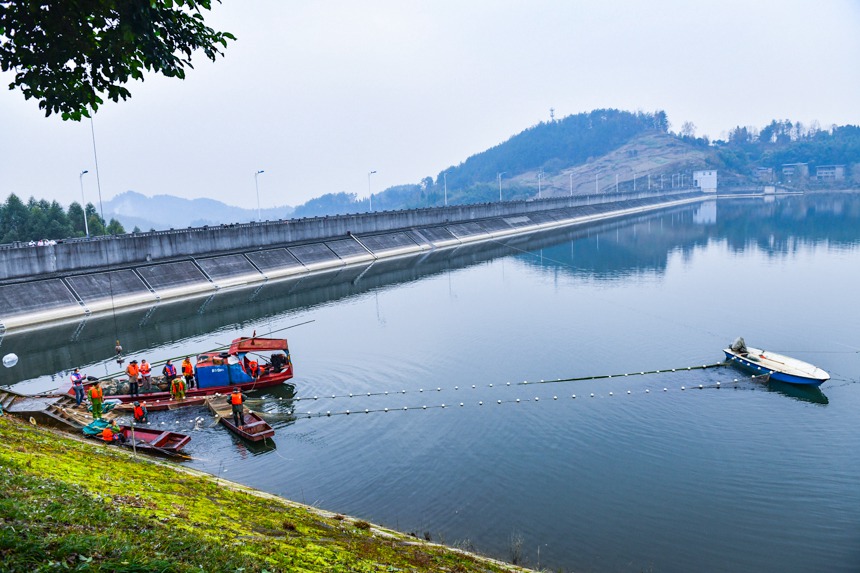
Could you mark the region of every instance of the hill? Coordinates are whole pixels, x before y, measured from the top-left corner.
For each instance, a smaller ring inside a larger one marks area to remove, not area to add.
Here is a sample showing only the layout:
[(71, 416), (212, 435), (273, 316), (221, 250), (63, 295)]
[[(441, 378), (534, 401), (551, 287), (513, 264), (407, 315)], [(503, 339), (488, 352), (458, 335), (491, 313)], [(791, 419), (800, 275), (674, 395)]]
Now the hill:
[[(103, 203), (106, 218), (116, 218), (128, 232), (136, 227), (143, 231), (202, 226), (254, 221), (259, 217), (256, 209), (247, 209), (233, 206), (211, 199), (185, 199), (169, 195), (157, 195), (149, 197), (133, 191), (127, 191)], [(289, 218), (294, 210), (291, 206), (261, 209), (260, 214), (263, 220), (275, 220)]]

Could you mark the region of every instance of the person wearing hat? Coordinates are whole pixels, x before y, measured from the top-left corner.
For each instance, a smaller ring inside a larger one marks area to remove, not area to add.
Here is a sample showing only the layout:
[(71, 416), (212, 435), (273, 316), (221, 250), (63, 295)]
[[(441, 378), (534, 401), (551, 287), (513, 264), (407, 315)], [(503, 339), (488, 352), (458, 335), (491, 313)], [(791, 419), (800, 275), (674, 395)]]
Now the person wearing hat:
[(147, 423), (148, 421), (147, 416), (148, 412), (145, 406), (145, 402), (141, 403), (142, 402), (135, 401), (133, 404), (133, 415), (135, 422), (140, 423)]
[(131, 361), (126, 369), (129, 379), (129, 395), (133, 397), (139, 396), (139, 386), (138, 382), (139, 372), (138, 362), (135, 360), (131, 360)]
[(234, 425), (241, 429), (245, 426), (244, 414), (244, 408), (243, 404), (246, 398), (244, 394), (243, 395), (238, 387), (234, 387), (231, 393), (227, 398), (227, 403), (231, 405)]
[(185, 399), (185, 393), (186, 391), (184, 378), (180, 376), (176, 376), (176, 377), (172, 379), (170, 389), (172, 399), (176, 401), (180, 401)]
[(82, 402), (84, 398), (84, 389), (83, 382), (85, 377), (80, 372), (80, 368), (75, 368), (73, 373), (71, 375), (72, 387), (74, 390), (75, 395), (76, 407), (80, 407)]

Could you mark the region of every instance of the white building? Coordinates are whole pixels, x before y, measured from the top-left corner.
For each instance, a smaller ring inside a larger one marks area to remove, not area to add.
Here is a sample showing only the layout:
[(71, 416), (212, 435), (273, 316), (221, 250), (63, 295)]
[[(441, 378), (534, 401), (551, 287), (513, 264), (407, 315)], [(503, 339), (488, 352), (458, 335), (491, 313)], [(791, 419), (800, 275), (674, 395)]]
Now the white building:
[(693, 175), (694, 185), (702, 190), (702, 192), (709, 193), (716, 193), (717, 189), (717, 170), (704, 170), (702, 171), (694, 171)]

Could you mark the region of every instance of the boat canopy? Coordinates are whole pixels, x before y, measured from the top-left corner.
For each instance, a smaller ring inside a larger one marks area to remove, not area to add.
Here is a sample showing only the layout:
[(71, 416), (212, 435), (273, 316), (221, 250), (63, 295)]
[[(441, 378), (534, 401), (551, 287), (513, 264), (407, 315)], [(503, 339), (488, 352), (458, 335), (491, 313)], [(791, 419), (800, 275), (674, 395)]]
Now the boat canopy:
[(234, 340), (229, 350), (230, 355), (239, 353), (265, 351), (287, 351), (287, 343), (286, 339), (281, 339), (259, 338), (253, 337), (251, 338), (243, 337)]

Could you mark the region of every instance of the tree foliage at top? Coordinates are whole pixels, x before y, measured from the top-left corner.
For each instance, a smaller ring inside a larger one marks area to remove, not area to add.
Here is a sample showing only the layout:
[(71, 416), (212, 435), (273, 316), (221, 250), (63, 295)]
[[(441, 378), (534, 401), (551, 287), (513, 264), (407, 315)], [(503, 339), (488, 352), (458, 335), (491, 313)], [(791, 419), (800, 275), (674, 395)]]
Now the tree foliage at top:
[(651, 130), (668, 131), (669, 123), (665, 112), (659, 111), (652, 113), (622, 111), (614, 109), (599, 109), (591, 112), (571, 115), (557, 121), (543, 122), (515, 135), (505, 142), (469, 158), (458, 166), (450, 168), (440, 173), (435, 183), (439, 186), (445, 174), (449, 188), (466, 188), (478, 183), (495, 181), (498, 173), (506, 172), (509, 176), (542, 168), (550, 172), (586, 162), (591, 157), (596, 157), (607, 153), (626, 143), (640, 133)]
[(130, 91), (124, 86), (130, 79), (143, 80), (143, 70), (183, 79), (186, 67), (192, 68), (191, 57), (194, 50), (201, 50), (213, 62), (234, 37), (231, 33), (217, 31), (205, 25), (201, 10), (211, 10), (211, 0), (0, 0), (0, 69), (15, 73), (10, 89), (21, 89), (26, 99), (35, 98), (47, 116), (57, 112), (65, 119), (80, 120), (104, 102), (102, 95), (115, 102), (130, 97)]

